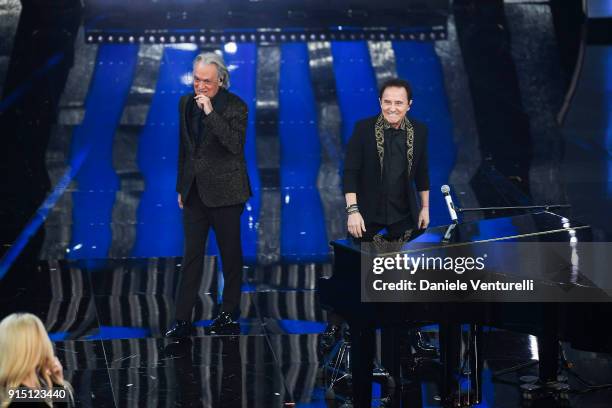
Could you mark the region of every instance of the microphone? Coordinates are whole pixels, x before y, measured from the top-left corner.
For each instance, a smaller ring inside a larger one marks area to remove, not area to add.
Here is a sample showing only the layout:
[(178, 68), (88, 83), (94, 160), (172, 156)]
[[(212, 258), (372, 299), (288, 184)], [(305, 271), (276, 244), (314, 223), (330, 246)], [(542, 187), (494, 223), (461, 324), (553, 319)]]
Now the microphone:
[(450, 217), (453, 223), (456, 224), (458, 223), (458, 219), (456, 211), (450, 193), (450, 188), (448, 185), (444, 185), (441, 187), (441, 191), (444, 196), (444, 197)]

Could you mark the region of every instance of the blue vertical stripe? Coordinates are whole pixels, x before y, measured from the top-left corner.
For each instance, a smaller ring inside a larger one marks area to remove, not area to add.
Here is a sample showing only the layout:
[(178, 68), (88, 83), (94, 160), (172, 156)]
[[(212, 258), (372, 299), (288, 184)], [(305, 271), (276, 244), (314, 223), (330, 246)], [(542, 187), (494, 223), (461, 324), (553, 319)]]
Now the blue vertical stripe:
[(345, 143), (349, 140), (356, 122), (370, 116), (377, 115), (380, 111), (378, 100), (378, 93), (375, 74), (371, 62), (367, 42), (363, 41), (344, 41), (342, 42), (332, 42), (331, 47), (333, 59), (333, 65), (336, 83), (338, 103), (342, 118), (342, 139)]
[(82, 123), (74, 129), (71, 148), (71, 159), (79, 156), (84, 152), (89, 152), (75, 178), (79, 191), (86, 192), (90, 191), (95, 194), (73, 194), (73, 220), (72, 237), (68, 259), (82, 258), (105, 257), (110, 247), (111, 239), (110, 224), (114, 199), (112, 192), (118, 189), (118, 178), (112, 166), (112, 149), (115, 132), (120, 119), (126, 97), (130, 88), (137, 58), (138, 45), (100, 45), (98, 52), (95, 71), (85, 105), (85, 115)]
[(177, 203), (177, 195), (175, 191), (179, 137), (179, 125), (178, 104), (181, 95), (189, 93), (192, 89), (187, 79), (191, 73), (191, 64), (198, 50), (180, 49), (165, 47), (163, 54), (156, 85), (156, 90), (150, 105), (147, 120), (139, 137), (138, 161), (140, 170), (145, 182), (145, 188), (142, 194), (137, 214), (136, 240), (131, 256), (141, 257), (162, 256), (177, 256), (182, 254), (183, 237), (180, 210)]
[(444, 201), (440, 192), (440, 186), (448, 183), (450, 173), (455, 163), (456, 151), (453, 140), (453, 128), (449, 105), (444, 87), (444, 78), (441, 65), (435, 51), (433, 42), (426, 42), (396, 41), (393, 45), (396, 61), (397, 72), (399, 77), (407, 80), (411, 83), (413, 92), (413, 103), (409, 115), (420, 121), (425, 122), (429, 130), (429, 167), (431, 187), (430, 209), (431, 225), (448, 224), (448, 217)]
[(257, 227), (259, 219), (260, 203), (260, 186), (259, 173), (257, 167), (255, 133), (257, 54), (257, 46), (253, 43), (239, 43), (235, 53), (225, 53), (224, 58), (231, 72), (231, 91), (238, 95), (247, 105), (249, 114), (248, 119), (246, 142), (244, 150), (251, 187), (253, 191), (253, 196), (247, 203), (241, 219), (241, 239), (245, 263), (255, 263), (257, 255)]
[(308, 49), (305, 43), (287, 43), (281, 45), (281, 60), (279, 94), (279, 134), (281, 154), (281, 191), (282, 197), (281, 232), (281, 254), (284, 260), (290, 262), (323, 260), (329, 252), (325, 227), (323, 210), (316, 184), (320, 161), (321, 148), (318, 133), (316, 105), (310, 77)]

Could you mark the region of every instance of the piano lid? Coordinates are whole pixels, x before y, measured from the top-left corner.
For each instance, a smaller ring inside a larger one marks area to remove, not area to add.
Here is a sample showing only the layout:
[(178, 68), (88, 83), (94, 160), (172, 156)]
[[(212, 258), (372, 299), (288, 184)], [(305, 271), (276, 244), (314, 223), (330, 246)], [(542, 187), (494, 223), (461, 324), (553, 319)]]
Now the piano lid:
[[(425, 244), (431, 243), (436, 247), (469, 245), (478, 243), (499, 241), (512, 242), (569, 242), (573, 235), (578, 240), (584, 242), (591, 241), (590, 226), (583, 224), (575, 224), (567, 218), (551, 212), (544, 211), (536, 213), (516, 216), (487, 219), (454, 225), (437, 226), (418, 232), (412, 239), (393, 251), (403, 253), (423, 250)], [(332, 246), (340, 246), (359, 252), (369, 252), (368, 248), (374, 248), (370, 246), (363, 246), (361, 242), (352, 238), (333, 241)], [(444, 239), (448, 232), (449, 228), (452, 228), (448, 242)], [(375, 251), (380, 255), (384, 255), (383, 252)]]
[[(482, 257), (486, 258), (484, 271), (501, 279), (512, 281), (523, 279), (532, 279), (538, 283), (558, 286), (564, 290), (573, 289), (565, 296), (537, 297), (538, 301), (612, 301), (612, 276), (607, 265), (612, 264), (612, 243), (593, 243), (590, 226), (582, 224), (574, 224), (570, 219), (545, 211), (537, 213), (483, 220), (449, 226), (430, 227), (406, 243), (362, 243), (351, 238), (332, 242), (335, 251), (340, 249), (351, 252), (365, 260), (377, 257), (395, 257), (400, 254), (413, 258), (435, 258)], [(454, 229), (447, 242), (445, 238), (450, 228)], [(599, 290), (587, 292), (576, 290), (590, 288)]]

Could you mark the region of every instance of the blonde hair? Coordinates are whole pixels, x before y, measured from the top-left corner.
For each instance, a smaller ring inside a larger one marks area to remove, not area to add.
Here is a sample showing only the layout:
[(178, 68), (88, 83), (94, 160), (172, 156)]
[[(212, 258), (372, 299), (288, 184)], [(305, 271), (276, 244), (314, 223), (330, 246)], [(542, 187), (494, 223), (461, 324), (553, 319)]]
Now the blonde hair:
[[(4, 407), (10, 404), (8, 397), (8, 388), (18, 387), (23, 385), (27, 378), (36, 373), (37, 386), (51, 387), (55, 384), (65, 386), (65, 382), (49, 373), (46, 367), (52, 364), (55, 357), (53, 346), (43, 324), (39, 318), (29, 313), (15, 313), (4, 318), (0, 323), (0, 406)], [(40, 383), (41, 378), (45, 383)]]

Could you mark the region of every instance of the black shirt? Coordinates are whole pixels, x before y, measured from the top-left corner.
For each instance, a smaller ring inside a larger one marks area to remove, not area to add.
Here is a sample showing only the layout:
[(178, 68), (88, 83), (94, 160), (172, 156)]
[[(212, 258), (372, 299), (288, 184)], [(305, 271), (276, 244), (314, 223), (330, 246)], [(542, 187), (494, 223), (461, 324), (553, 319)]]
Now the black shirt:
[[(204, 141), (205, 134), (204, 129), (203, 120), (206, 115), (203, 109), (199, 108), (194, 98), (191, 102), (191, 108), (189, 114), (190, 131), (197, 147)], [(217, 94), (210, 100), (214, 110), (220, 113), (225, 109), (227, 102), (227, 91), (223, 88), (219, 88)]]
[[(381, 178), (381, 168), (375, 136), (376, 124), (379, 119), (379, 114), (359, 121), (355, 125), (352, 135), (347, 144), (343, 178), (343, 194), (356, 193), (358, 206), (366, 225), (376, 223), (376, 215), (382, 189)], [(417, 192), (429, 190), (428, 154), (427, 150), (428, 140), (428, 129), (423, 123), (411, 117), (414, 134), (413, 145), (413, 160), (410, 174), (406, 173), (405, 183), (407, 184), (407, 200), (411, 218), (415, 224), (418, 218), (419, 206), (417, 202)], [(402, 138), (406, 142), (405, 134)]]
[(384, 130), (384, 153), (382, 179), (382, 186), (376, 213), (375, 222), (379, 224), (389, 225), (402, 220), (410, 216), (410, 210), (408, 196), (408, 185), (406, 181), (407, 159), (406, 131), (400, 129), (388, 128)]

